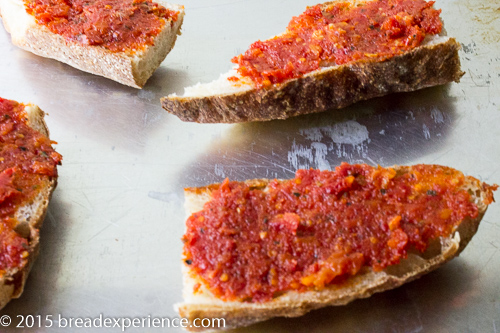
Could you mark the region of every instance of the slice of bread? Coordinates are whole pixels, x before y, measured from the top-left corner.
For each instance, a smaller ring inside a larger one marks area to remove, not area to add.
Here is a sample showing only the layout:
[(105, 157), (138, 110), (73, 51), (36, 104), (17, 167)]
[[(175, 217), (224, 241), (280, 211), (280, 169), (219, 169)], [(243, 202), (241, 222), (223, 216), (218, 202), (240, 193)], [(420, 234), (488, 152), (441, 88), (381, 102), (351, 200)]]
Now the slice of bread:
[[(460, 46), (455, 39), (444, 36), (435, 35), (426, 37), (422, 44), (412, 50), (385, 60), (375, 59), (356, 61), (342, 65), (323, 67), (300, 77), (262, 88), (257, 88), (249, 78), (243, 77), (234, 69), (212, 82), (185, 88), (184, 96), (170, 95), (162, 99), (162, 105), (165, 110), (184, 121), (204, 123), (232, 123), (278, 119), (283, 119), (304, 114), (313, 113), (342, 108), (359, 101), (398, 92), (407, 92), (451, 82), (458, 82), (462, 75), (458, 53)], [(239, 81), (228, 81), (228, 77), (238, 77)]]
[(162, 6), (179, 12), (177, 19), (171, 26), (170, 22), (166, 22), (161, 32), (154, 40), (154, 45), (146, 46), (144, 50), (133, 52), (113, 52), (101, 46), (89, 46), (66, 40), (60, 35), (54, 33), (44, 26), (36, 23), (35, 18), (26, 12), (23, 0), (1, 0), (0, 5), (0, 15), (7, 31), (11, 33), (12, 43), (28, 51), (41, 56), (58, 60), (81, 70), (105, 77), (135, 88), (142, 88), (148, 79), (159, 66), (173, 47), (183, 21), (184, 13), (184, 6), (169, 4), (163, 1), (156, 1)]
[[(375, 293), (395, 288), (413, 280), (439, 267), (460, 254), (477, 230), (479, 223), (492, 199), (492, 192), (496, 187), (487, 185), (472, 177), (466, 177), (463, 187), (471, 195), (471, 199), (477, 206), (479, 214), (475, 219), (468, 218), (460, 222), (458, 228), (447, 238), (442, 237), (432, 242), (424, 254), (417, 251), (411, 253), (397, 265), (389, 266), (382, 271), (377, 272), (366, 266), (355, 275), (347, 278), (338, 284), (332, 284), (320, 290), (311, 290), (303, 292), (287, 291), (269, 301), (260, 303), (250, 302), (226, 301), (216, 298), (197, 275), (190, 268), (185, 262), (183, 266), (183, 294), (184, 302), (176, 305), (177, 310), (181, 316), (188, 319), (192, 325), (195, 318), (225, 318), (225, 329), (247, 326), (274, 317), (294, 317), (303, 315), (312, 310), (327, 306), (338, 305), (344, 305), (356, 299), (368, 297)], [(185, 208), (188, 216), (203, 209), (205, 203), (209, 201), (214, 190), (218, 188), (220, 184), (214, 184), (206, 187), (185, 189)], [(269, 182), (266, 178), (244, 182), (253, 188), (265, 190)], [(191, 325), (188, 330), (201, 331), (210, 329)], [(399, 173), (412, 167), (396, 166), (395, 170)]]
[[(57, 184), (57, 177), (48, 177), (48, 180), (41, 183), (41, 189), (34, 199), (18, 207), (15, 214), (17, 224), (14, 228), (17, 234), (26, 239), (28, 243), (27, 254), (26, 256), (18, 267), (8, 270), (0, 274), (0, 309), (4, 307), (11, 299), (20, 297), (23, 291), (26, 280), (34, 262), (39, 252), (39, 232), (46, 214), (50, 199)], [(48, 137), (49, 133), (44, 120), (44, 113), (38, 106), (29, 104), (23, 109), (26, 111), (27, 119), (26, 123), (31, 127), (37, 131)]]

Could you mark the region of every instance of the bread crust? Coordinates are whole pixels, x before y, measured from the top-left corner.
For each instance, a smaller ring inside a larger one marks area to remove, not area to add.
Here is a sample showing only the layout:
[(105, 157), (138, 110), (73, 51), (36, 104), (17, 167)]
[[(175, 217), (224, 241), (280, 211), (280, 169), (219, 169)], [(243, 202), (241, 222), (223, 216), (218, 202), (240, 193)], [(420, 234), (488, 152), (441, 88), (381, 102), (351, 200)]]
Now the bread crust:
[[(184, 12), (183, 6), (170, 5), (163, 1), (156, 1), (161, 5), (179, 11), (178, 18), (172, 26), (167, 22), (161, 32), (154, 40), (154, 45), (148, 46), (142, 51), (138, 51), (132, 55), (122, 52), (112, 52), (101, 46), (89, 46), (66, 40), (60, 35), (52, 33), (48, 28), (35, 22), (34, 18), (25, 11), (22, 0), (3, 0), (0, 4), (0, 13), (6, 30), (12, 34), (12, 43), (23, 49), (38, 55), (60, 61), (83, 71), (102, 76), (126, 85), (136, 88), (142, 88), (149, 78), (162, 62), (173, 47), (177, 37), (180, 33), (180, 28), (183, 22)], [(19, 27), (19, 22), (23, 22), (23, 26)]]
[[(19, 221), (18, 228), (20, 225), (27, 229), (28, 249), (28, 255), (27, 259), (22, 266), (6, 272), (0, 279), (0, 310), (12, 299), (20, 297), (24, 289), (25, 284), (33, 264), (39, 253), (39, 230), (42, 226), (52, 194), (57, 185), (57, 177), (51, 177), (48, 183), (40, 192), (33, 202), (27, 203), (23, 208), (27, 207), (30, 211), (30, 215), (26, 218), (22, 216), (17, 217)], [(48, 137), (49, 131), (43, 118), (45, 113), (35, 105), (29, 105), (27, 112), (28, 120), (27, 124)]]
[[(461, 222), (457, 230), (449, 238), (441, 238), (430, 245), (425, 253), (409, 253), (407, 258), (397, 265), (391, 266), (380, 272), (375, 272), (371, 269), (366, 267), (356, 275), (348, 278), (340, 284), (331, 285), (322, 290), (302, 292), (291, 291), (275, 298), (271, 301), (263, 303), (225, 302), (217, 298), (207, 289), (202, 285), (200, 293), (193, 295), (193, 285), (201, 281), (189, 271), (189, 266), (183, 263), (184, 289), (184, 303), (178, 304), (177, 309), (180, 315), (192, 323), (197, 318), (225, 318), (225, 329), (246, 326), (278, 316), (287, 317), (295, 317), (303, 315), (312, 310), (327, 306), (338, 305), (344, 305), (356, 299), (365, 298), (373, 294), (398, 287), (440, 267), (461, 253), (477, 230), (480, 222), (487, 208), (486, 204), (488, 192), (485, 184), (472, 177), (466, 177), (464, 188), (468, 190), (478, 207), (478, 216), (474, 219), (469, 218)], [(185, 189), (186, 209), (188, 215), (203, 208), (203, 204), (211, 198), (211, 193), (218, 188), (219, 184), (214, 184), (205, 187)], [(265, 188), (269, 182), (266, 178), (246, 181), (249, 186), (257, 188)], [(206, 331), (211, 329), (205, 328), (198, 328), (191, 325), (187, 330), (194, 331)], [(404, 166), (396, 166), (396, 171), (411, 168)]]
[(284, 119), (295, 116), (342, 108), (359, 101), (399, 92), (407, 92), (451, 82), (458, 82), (462, 75), (458, 53), (460, 46), (455, 39), (449, 38), (446, 42), (420, 46), (410, 51), (383, 61), (370, 60), (354, 62), (313, 72), (300, 78), (293, 79), (261, 89), (253, 89), (238, 93), (203, 97), (186, 97), (170, 96), (162, 98), (162, 105), (165, 110), (185, 121), (203, 123), (233, 123), (255, 121), (266, 121), (276, 119)]

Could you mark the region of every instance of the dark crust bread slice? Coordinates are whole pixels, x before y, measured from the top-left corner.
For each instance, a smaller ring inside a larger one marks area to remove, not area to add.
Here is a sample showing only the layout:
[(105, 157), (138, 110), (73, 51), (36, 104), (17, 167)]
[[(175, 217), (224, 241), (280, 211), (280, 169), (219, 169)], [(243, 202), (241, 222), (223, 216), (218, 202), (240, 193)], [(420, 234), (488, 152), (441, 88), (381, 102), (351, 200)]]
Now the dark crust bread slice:
[[(225, 329), (246, 326), (275, 317), (295, 317), (303, 315), (312, 310), (327, 306), (338, 305), (344, 305), (356, 299), (368, 297), (375, 293), (395, 288), (416, 279), (425, 274), (436, 269), (460, 254), (476, 232), (480, 222), (487, 208), (487, 200), (490, 190), (487, 185), (472, 177), (466, 177), (464, 188), (468, 190), (478, 207), (479, 214), (477, 218), (463, 220), (457, 229), (450, 237), (437, 240), (431, 244), (425, 253), (409, 253), (407, 258), (397, 265), (388, 267), (383, 272), (375, 272), (368, 267), (340, 284), (332, 285), (320, 291), (309, 291), (300, 293), (293, 291), (285, 293), (269, 302), (262, 303), (226, 302), (216, 298), (202, 285), (199, 293), (193, 295), (193, 286), (200, 281), (193, 273), (189, 271), (189, 266), (183, 264), (184, 287), (184, 302), (177, 305), (177, 310), (182, 317), (186, 318), (192, 323), (196, 318), (225, 319)], [(186, 210), (189, 215), (203, 208), (203, 204), (211, 198), (211, 193), (218, 188), (219, 184), (213, 184), (205, 187), (185, 189), (186, 203)], [(258, 179), (245, 182), (252, 187), (259, 188), (265, 188), (269, 181), (265, 179)], [(191, 326), (187, 330), (194, 331), (206, 331), (211, 329)], [(410, 167), (398, 166), (396, 170), (406, 170)]]
[(304, 114), (315, 113), (331, 109), (339, 109), (359, 101), (398, 92), (407, 92), (451, 82), (458, 82), (462, 75), (458, 53), (460, 46), (454, 38), (449, 38), (446, 42), (421, 46), (411, 51), (383, 61), (361, 61), (317, 71), (303, 77), (287, 81), (269, 88), (255, 89), (233, 94), (202, 97), (162, 97), (162, 105), (165, 110), (185, 121), (203, 123), (231, 123), (283, 119)]
[[(28, 203), (23, 207), (24, 213), (18, 215), (19, 225), (15, 228), (22, 230), (28, 240), (29, 247), (27, 250), (29, 254), (26, 261), (23, 266), (12, 270), (0, 277), (0, 309), (4, 307), (11, 299), (20, 297), (23, 291), (28, 275), (39, 252), (39, 230), (42, 226), (52, 194), (57, 185), (57, 178), (52, 177), (44, 188), (40, 192), (33, 202)], [(28, 124), (29, 126), (49, 137), (49, 132), (43, 118), (45, 113), (34, 105), (27, 106)]]

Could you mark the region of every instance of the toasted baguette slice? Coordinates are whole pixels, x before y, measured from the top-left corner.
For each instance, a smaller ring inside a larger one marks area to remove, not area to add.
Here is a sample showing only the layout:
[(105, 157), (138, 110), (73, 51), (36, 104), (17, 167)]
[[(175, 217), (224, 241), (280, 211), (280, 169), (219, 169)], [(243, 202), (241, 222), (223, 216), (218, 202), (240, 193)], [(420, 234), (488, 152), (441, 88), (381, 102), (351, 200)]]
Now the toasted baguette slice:
[[(41, 184), (42, 188), (33, 200), (25, 203), (16, 209), (15, 217), (18, 222), (14, 229), (16, 233), (28, 241), (27, 255), (18, 267), (4, 272), (0, 272), (0, 310), (12, 299), (21, 297), (28, 275), (39, 252), (39, 232), (46, 214), (50, 199), (57, 184), (57, 177), (49, 177), (48, 181)], [(26, 123), (31, 127), (48, 138), (49, 134), (44, 118), (45, 113), (36, 105), (29, 104), (24, 107), (27, 117)]]
[[(312, 310), (327, 306), (344, 305), (356, 299), (366, 298), (375, 293), (395, 288), (413, 280), (441, 266), (458, 255), (464, 249), (478, 229), (479, 223), (492, 199), (491, 195), (496, 186), (491, 187), (472, 177), (467, 177), (463, 188), (471, 194), (472, 201), (477, 205), (479, 214), (475, 219), (467, 219), (462, 221), (456, 231), (448, 237), (434, 240), (429, 246), (425, 253), (411, 253), (397, 265), (389, 266), (382, 271), (377, 272), (366, 266), (355, 275), (347, 278), (340, 283), (330, 285), (320, 290), (314, 290), (302, 292), (288, 291), (274, 298), (270, 301), (261, 303), (232, 301), (227, 302), (215, 297), (198, 276), (191, 270), (187, 264), (183, 262), (183, 294), (184, 302), (174, 306), (182, 317), (186, 318), (192, 323), (196, 318), (225, 319), (224, 325), (220, 320), (211, 321), (222, 328), (227, 329), (246, 326), (275, 317), (295, 317), (303, 315)], [(213, 184), (205, 187), (185, 189), (185, 208), (188, 216), (203, 209), (205, 203), (211, 200), (212, 192), (218, 188), (220, 184)], [(269, 182), (266, 178), (245, 181), (251, 187), (265, 190)], [(210, 330), (192, 325), (187, 330), (198, 331)], [(397, 172), (410, 168), (405, 166), (394, 166)], [(214, 331), (218, 327), (211, 327)]]
[(23, 0), (1, 0), (0, 5), (0, 15), (7, 31), (11, 33), (12, 43), (28, 51), (41, 56), (58, 60), (83, 71), (102, 76), (135, 88), (142, 88), (148, 79), (159, 66), (173, 47), (183, 21), (184, 13), (184, 6), (169, 4), (163, 1), (156, 1), (162, 6), (179, 12), (177, 20), (170, 26), (170, 22), (166, 22), (160, 34), (155, 38), (153, 46), (148, 46), (143, 50), (132, 53), (122, 52), (113, 52), (101, 46), (89, 46), (66, 40), (60, 35), (54, 33), (44, 26), (36, 23), (34, 17), (26, 12)]
[[(243, 77), (234, 69), (212, 82), (185, 88), (184, 96), (173, 94), (161, 99), (163, 108), (183, 121), (203, 123), (232, 123), (283, 119), (304, 114), (321, 112), (326, 110), (342, 108), (359, 101), (398, 92), (407, 92), (459, 80), (464, 73), (460, 70), (460, 60), (458, 54), (460, 46), (453, 38), (435, 35), (427, 37), (420, 46), (400, 55), (382, 61), (378, 59), (357, 61), (338, 66), (323, 67), (300, 77), (267, 87), (258, 89), (249, 78)], [(228, 81), (229, 77), (238, 77), (238, 82)]]

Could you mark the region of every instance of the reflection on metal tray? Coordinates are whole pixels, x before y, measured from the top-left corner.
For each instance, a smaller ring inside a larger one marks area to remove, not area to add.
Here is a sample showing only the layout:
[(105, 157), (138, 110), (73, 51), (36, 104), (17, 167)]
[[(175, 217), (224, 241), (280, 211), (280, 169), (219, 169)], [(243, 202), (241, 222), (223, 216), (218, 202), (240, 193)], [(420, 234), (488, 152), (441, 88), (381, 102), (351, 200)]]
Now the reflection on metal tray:
[[(39, 104), (49, 115), (46, 119), (59, 152), (65, 157), (59, 180), (41, 235), (41, 251), (21, 298), (10, 303), (1, 313), (19, 322), (17, 315), (51, 315), (57, 328), (59, 314), (64, 318), (135, 317), (153, 316), (175, 318), (173, 304), (181, 300), (181, 236), (184, 230), (183, 187), (205, 185), (229, 177), (233, 179), (291, 177), (297, 168), (333, 168), (343, 161), (384, 165), (426, 163), (449, 165), (489, 183), (500, 183), (500, 31), (500, 7), (497, 0), (478, 2), (468, 0), (438, 1), (449, 34), (454, 36), (464, 45), (460, 53), (465, 74), (460, 83), (366, 101), (345, 109), (280, 121), (232, 125), (204, 125), (183, 123), (160, 108), (159, 98), (173, 92), (182, 93), (184, 86), (211, 81), (230, 68), (230, 58), (246, 49), (250, 43), (280, 33), (292, 16), (301, 13), (311, 2), (300, 0), (287, 1), (185, 0), (186, 20), (176, 46), (142, 91), (82, 72), (55, 61), (34, 56), (11, 45), (9, 34), (0, 29), (2, 97)], [(296, 319), (275, 319), (240, 331), (307, 332), (353, 331), (358, 332), (495, 332), (500, 326), (500, 292), (498, 280), (500, 263), (500, 205), (492, 204), (476, 236), (461, 256), (437, 271), (403, 287), (340, 307), (322, 309)], [(12, 326), (1, 331), (24, 332)], [(36, 328), (40, 332), (53, 330)]]

